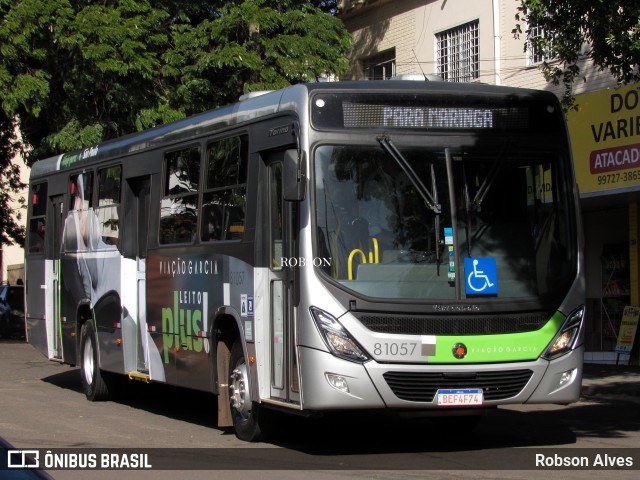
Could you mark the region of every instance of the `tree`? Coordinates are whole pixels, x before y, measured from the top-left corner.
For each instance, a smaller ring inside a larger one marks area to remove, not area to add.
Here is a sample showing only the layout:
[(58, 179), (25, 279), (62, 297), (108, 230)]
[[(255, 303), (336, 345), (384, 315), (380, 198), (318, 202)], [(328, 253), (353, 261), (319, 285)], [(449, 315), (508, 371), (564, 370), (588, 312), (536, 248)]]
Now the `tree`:
[[(525, 45), (525, 50), (529, 48), (546, 52), (551, 60), (543, 62), (542, 69), (546, 79), (556, 84), (562, 82), (565, 86), (564, 105), (572, 103), (572, 92), (573, 84), (581, 75), (580, 60), (589, 59), (601, 70), (608, 70), (622, 84), (640, 81), (640, 2), (616, 0), (521, 0), (516, 17), (517, 24), (513, 31), (516, 37), (523, 33), (523, 26), (520, 22), (526, 22), (525, 32), (529, 40)], [(543, 35), (533, 36), (528, 34), (536, 27), (542, 30)]]
[[(20, 143), (15, 135), (16, 127), (13, 121), (6, 117), (0, 110), (0, 251), (2, 250), (1, 246), (13, 244), (24, 246), (24, 235), (25, 229), (21, 222), (22, 216), (20, 209), (15, 209), (15, 203), (23, 207), (25, 203), (24, 198), (18, 196), (15, 192), (19, 192), (25, 187), (20, 178), (20, 166), (12, 163), (12, 159), (20, 152)], [(0, 258), (0, 268), (2, 265), (2, 258)]]
[[(88, 147), (109, 139), (172, 121), (237, 100), (239, 94), (254, 90), (273, 89), (300, 82), (316, 80), (321, 75), (346, 71), (350, 36), (340, 21), (330, 13), (335, 10), (335, 0), (205, 0), (186, 2), (177, 0), (0, 0), (0, 121), (0, 151), (13, 145), (13, 125), (17, 124), (28, 151), (27, 163), (59, 153)], [(0, 178), (7, 178), (7, 157), (0, 159)]]
[(274, 89), (301, 82), (314, 81), (326, 74), (346, 72), (348, 65), (346, 54), (351, 45), (351, 38), (341, 22), (333, 16), (323, 13), (309, 2), (301, 0), (247, 0), (242, 2), (229, 3), (220, 9), (217, 16), (206, 19), (194, 26), (181, 25), (177, 34), (173, 36), (174, 47), (165, 56), (167, 74), (181, 79), (175, 93), (178, 97), (169, 99), (172, 104), (180, 103), (191, 111), (201, 111), (212, 105), (226, 104), (236, 100), (240, 94), (252, 91)]

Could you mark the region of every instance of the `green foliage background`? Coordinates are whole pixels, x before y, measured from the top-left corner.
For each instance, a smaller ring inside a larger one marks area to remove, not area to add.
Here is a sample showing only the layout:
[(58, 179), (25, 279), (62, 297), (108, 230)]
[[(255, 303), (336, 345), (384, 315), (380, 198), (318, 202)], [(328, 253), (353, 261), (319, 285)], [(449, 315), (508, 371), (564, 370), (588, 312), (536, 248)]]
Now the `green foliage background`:
[(24, 233), (15, 214), (8, 210), (9, 192), (21, 187), (12, 159), (14, 152), (22, 151), (29, 165), (37, 159), (81, 148), (233, 102), (244, 92), (279, 88), (295, 83), (312, 81), (325, 74), (341, 74), (349, 67), (346, 54), (351, 45), (351, 37), (335, 16), (336, 0), (223, 0), (196, 1), (164, 0), (0, 0), (0, 187), (5, 195), (0, 195), (0, 243), (23, 243)]
[(542, 70), (547, 80), (557, 84), (562, 83), (565, 87), (563, 102), (567, 108), (572, 104), (574, 83), (583, 79), (582, 64), (589, 58), (600, 70), (607, 71), (622, 84), (626, 84), (640, 81), (640, 1), (636, 0), (515, 0), (520, 3), (513, 33), (517, 37), (535, 27), (541, 27), (545, 34), (532, 40), (529, 47), (548, 52), (551, 60), (543, 63)]

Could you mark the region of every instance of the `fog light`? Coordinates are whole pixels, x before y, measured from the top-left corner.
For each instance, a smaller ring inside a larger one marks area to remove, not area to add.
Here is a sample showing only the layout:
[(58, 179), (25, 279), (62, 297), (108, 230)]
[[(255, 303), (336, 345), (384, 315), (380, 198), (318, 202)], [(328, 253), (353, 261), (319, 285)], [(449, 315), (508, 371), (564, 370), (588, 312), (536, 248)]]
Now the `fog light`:
[(559, 386), (560, 387), (562, 387), (572, 382), (576, 375), (577, 371), (576, 369), (574, 369), (561, 373), (560, 377)]
[(349, 389), (347, 379), (343, 376), (330, 373), (325, 373), (326, 378), (329, 384), (334, 388), (340, 391), (345, 393), (349, 393)]

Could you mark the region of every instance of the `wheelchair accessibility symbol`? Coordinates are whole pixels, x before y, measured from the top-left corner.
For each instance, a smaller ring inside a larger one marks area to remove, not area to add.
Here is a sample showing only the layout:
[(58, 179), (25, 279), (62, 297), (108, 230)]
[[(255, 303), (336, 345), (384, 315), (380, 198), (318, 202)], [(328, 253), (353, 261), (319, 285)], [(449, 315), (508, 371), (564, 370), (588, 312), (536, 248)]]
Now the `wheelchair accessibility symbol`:
[(465, 258), (464, 261), (466, 280), (466, 294), (471, 295), (489, 295), (498, 293), (498, 286), (496, 262), (495, 258)]

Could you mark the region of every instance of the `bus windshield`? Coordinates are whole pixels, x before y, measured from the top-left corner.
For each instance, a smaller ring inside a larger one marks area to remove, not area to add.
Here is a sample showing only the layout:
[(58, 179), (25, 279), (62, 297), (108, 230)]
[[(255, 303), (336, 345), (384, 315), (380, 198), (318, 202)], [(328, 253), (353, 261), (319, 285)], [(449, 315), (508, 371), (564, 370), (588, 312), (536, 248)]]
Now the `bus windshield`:
[(561, 152), (537, 148), (529, 151), (508, 142), (483, 146), (437, 147), (411, 144), (381, 136), (378, 145), (320, 145), (315, 151), (316, 242), (318, 255), (331, 261), (324, 263), (323, 272), (347, 289), (367, 297), (392, 299), (455, 300), (485, 296), (501, 298), (528, 298), (545, 296), (566, 289), (575, 275), (575, 233), (573, 229), (571, 184), (560, 166)]

